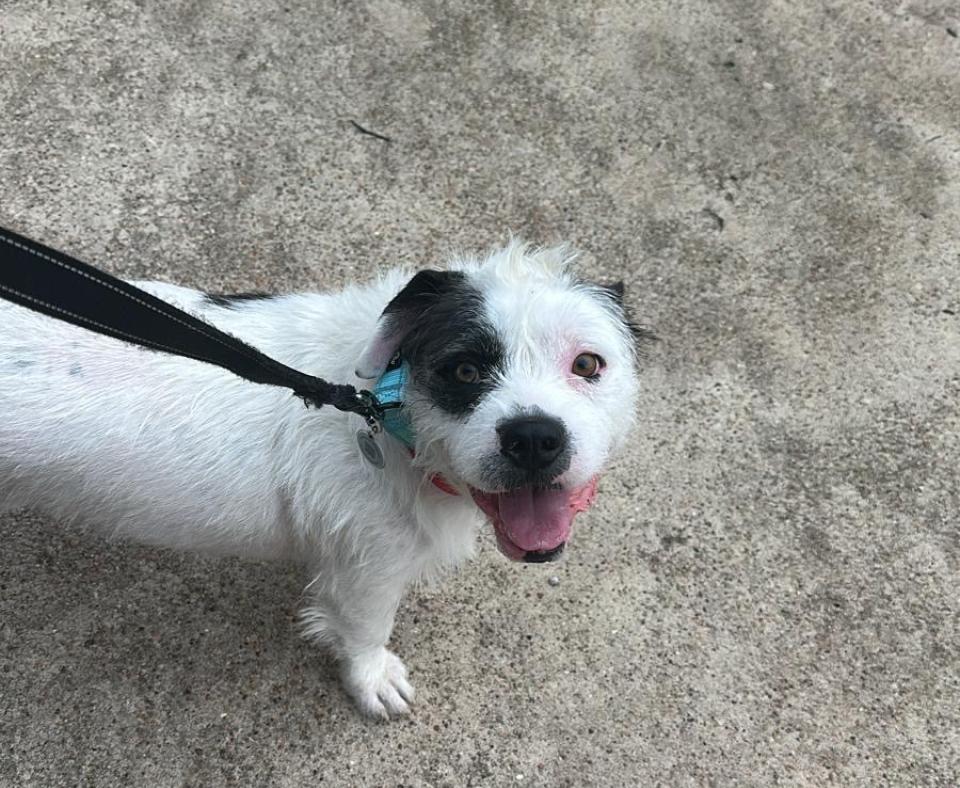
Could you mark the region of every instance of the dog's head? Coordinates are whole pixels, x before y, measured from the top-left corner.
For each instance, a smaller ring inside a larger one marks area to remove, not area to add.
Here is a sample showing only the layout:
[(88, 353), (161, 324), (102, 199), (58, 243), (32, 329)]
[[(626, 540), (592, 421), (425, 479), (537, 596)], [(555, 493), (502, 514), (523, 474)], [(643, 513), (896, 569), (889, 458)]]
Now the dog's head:
[(415, 432), (418, 462), (469, 488), (476, 503), (494, 523), (499, 549), (512, 559), (549, 560), (562, 552), (576, 514), (591, 505), (598, 476), (610, 457), (622, 444), (633, 420), (636, 392), (636, 333), (624, 312), (622, 286), (604, 286), (581, 281), (571, 270), (572, 255), (563, 247), (536, 251), (515, 242), (482, 261), (461, 261), (448, 271), (425, 270), (417, 273), (387, 306), (357, 368), (359, 378), (378, 378), (398, 353), (410, 369), (403, 408)]

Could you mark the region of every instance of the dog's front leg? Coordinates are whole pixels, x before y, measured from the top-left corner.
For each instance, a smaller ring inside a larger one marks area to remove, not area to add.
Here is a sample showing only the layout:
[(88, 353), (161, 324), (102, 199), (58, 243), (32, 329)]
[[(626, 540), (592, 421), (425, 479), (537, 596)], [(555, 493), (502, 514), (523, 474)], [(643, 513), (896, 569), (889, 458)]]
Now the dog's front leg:
[(409, 713), (415, 692), (407, 678), (407, 670), (400, 658), (386, 647), (393, 627), (395, 614), (406, 584), (406, 577), (368, 577), (362, 572), (344, 572), (340, 566), (336, 572), (319, 571), (311, 591), (312, 602), (301, 612), (306, 635), (332, 647), (341, 664), (341, 676), (345, 688), (364, 714), (384, 719)]

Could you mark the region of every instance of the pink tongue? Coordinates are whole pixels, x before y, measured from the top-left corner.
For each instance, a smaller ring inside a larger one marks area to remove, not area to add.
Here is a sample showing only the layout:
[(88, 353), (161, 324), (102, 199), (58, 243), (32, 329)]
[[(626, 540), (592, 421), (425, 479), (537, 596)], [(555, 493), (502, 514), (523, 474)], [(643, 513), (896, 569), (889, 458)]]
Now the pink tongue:
[(526, 551), (550, 550), (569, 540), (573, 519), (577, 513), (586, 509), (592, 502), (596, 486), (595, 480), (579, 490), (544, 490), (522, 489), (499, 495), (499, 519), (508, 538), (518, 547)]

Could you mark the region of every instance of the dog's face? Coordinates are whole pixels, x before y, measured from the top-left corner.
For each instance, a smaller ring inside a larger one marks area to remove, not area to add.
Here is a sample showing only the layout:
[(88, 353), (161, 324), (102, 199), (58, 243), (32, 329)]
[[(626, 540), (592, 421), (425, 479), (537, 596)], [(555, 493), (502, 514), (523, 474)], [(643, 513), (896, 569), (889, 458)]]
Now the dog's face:
[(417, 436), (417, 456), (422, 463), (469, 487), (474, 500), (494, 523), (500, 550), (513, 559), (544, 561), (559, 555), (569, 537), (573, 518), (591, 504), (598, 476), (613, 453), (622, 445), (633, 419), (637, 385), (635, 335), (622, 306), (622, 288), (590, 284), (576, 278), (569, 270), (569, 255), (564, 248), (533, 251), (516, 243), (482, 261), (463, 261), (450, 271), (420, 271), (388, 305), (356, 372), (362, 378), (377, 378), (398, 351), (410, 370), (404, 406)]

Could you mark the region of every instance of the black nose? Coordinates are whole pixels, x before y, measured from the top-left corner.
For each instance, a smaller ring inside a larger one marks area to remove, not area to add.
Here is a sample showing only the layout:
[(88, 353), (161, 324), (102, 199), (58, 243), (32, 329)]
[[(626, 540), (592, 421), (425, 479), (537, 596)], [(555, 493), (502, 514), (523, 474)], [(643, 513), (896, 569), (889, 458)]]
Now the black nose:
[(543, 416), (532, 416), (513, 419), (500, 425), (497, 429), (500, 440), (501, 453), (507, 457), (516, 467), (526, 471), (539, 471), (549, 467), (561, 454), (567, 446), (567, 436), (563, 425), (555, 419)]

